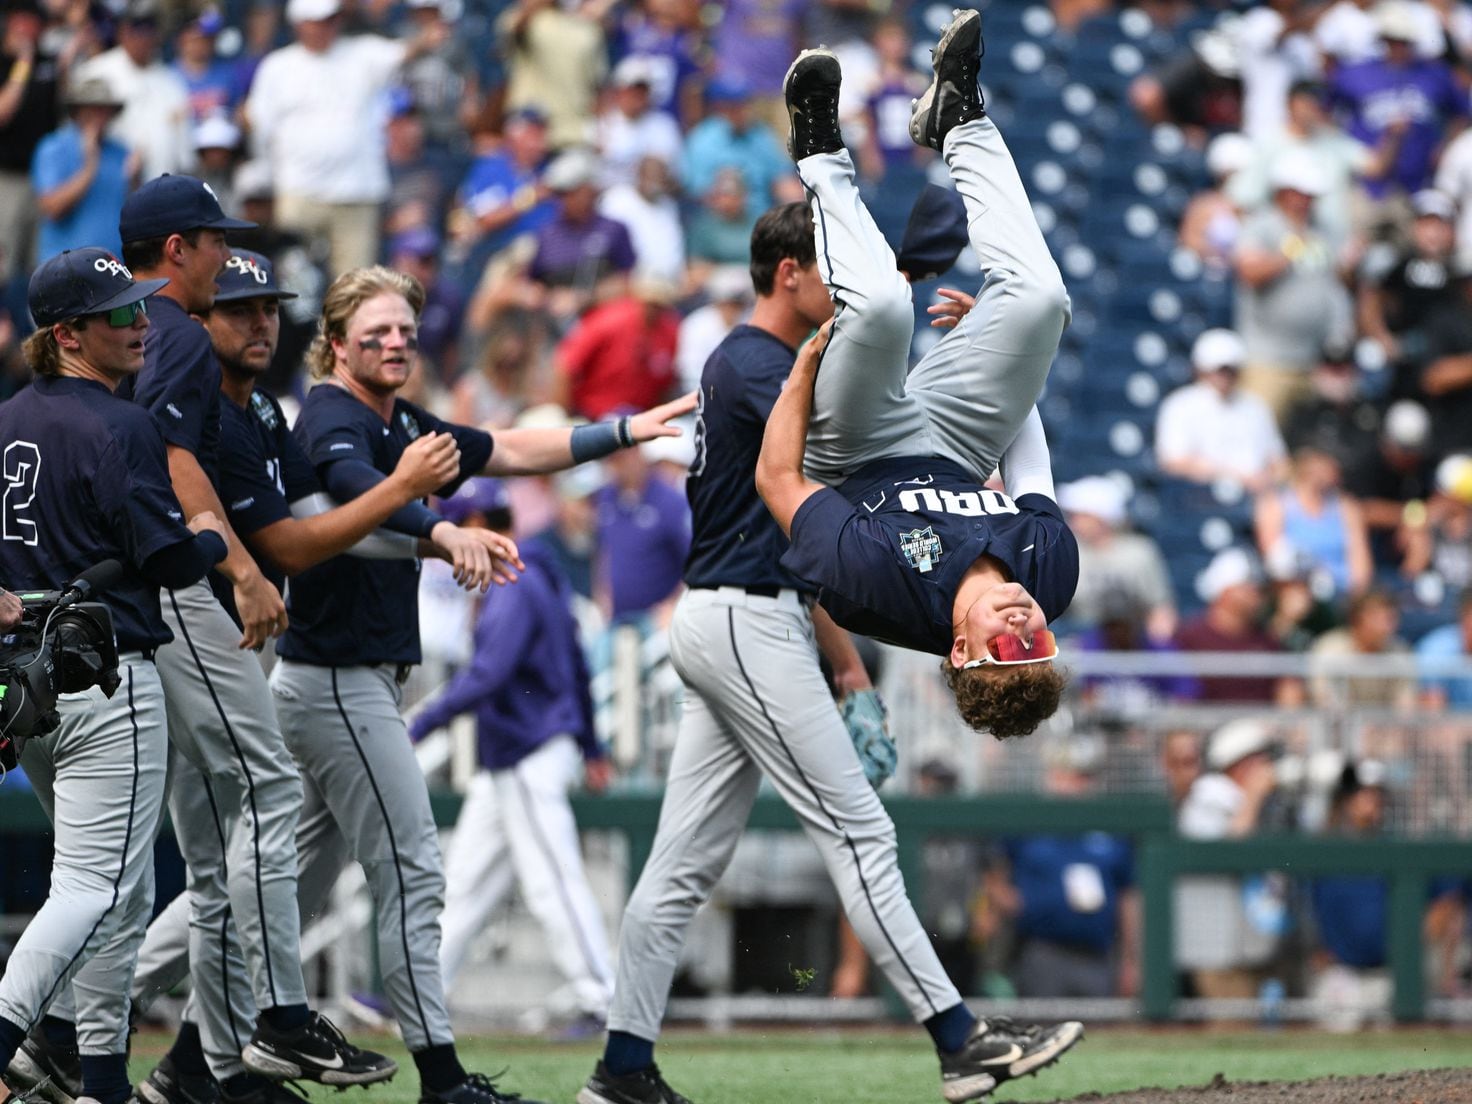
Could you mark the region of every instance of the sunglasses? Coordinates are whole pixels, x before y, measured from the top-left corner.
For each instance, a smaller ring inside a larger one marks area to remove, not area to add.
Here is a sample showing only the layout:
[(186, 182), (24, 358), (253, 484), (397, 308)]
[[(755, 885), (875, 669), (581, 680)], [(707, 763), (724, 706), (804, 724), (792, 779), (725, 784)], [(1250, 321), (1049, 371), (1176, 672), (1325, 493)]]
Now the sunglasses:
[(101, 314), (106, 318), (108, 325), (113, 328), (124, 328), (131, 327), (138, 317), (147, 315), (146, 301), (141, 299), (130, 304), (112, 309)]
[(1030, 643), (1015, 635), (1005, 634), (992, 637), (986, 643), (987, 653), (979, 658), (971, 660), (962, 665), (961, 670), (972, 669), (988, 665), (1004, 666), (1025, 665), (1051, 661), (1058, 656), (1058, 646), (1054, 634), (1047, 629), (1034, 633)]

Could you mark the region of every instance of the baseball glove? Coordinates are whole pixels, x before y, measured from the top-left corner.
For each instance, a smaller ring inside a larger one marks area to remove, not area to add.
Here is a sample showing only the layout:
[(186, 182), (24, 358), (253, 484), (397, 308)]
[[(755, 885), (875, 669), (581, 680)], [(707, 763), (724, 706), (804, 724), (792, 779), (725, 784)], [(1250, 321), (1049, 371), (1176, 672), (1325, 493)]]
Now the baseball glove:
[(848, 693), (841, 705), (841, 715), (847, 727), (867, 779), (876, 790), (893, 774), (897, 764), (896, 747), (887, 730), (887, 711), (877, 691), (873, 689), (863, 689)]

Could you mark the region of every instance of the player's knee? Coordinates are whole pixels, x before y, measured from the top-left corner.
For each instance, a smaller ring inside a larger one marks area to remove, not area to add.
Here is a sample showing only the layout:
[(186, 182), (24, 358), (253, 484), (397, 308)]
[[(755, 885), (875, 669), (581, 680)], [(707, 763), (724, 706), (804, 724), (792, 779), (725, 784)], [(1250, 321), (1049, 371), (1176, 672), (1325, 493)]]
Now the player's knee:
[(1021, 309), (1026, 312), (1026, 318), (1016, 320), (1029, 329), (1061, 333), (1070, 313), (1070, 300), (1060, 272), (1050, 258), (1046, 263), (1018, 274), (1018, 278), (1025, 285), (1018, 289), (1017, 301)]
[(895, 272), (892, 280), (866, 290), (867, 294), (860, 309), (843, 313), (835, 324), (839, 331), (846, 332), (863, 344), (884, 344), (890, 335), (912, 331), (914, 323), (914, 310), (909, 284)]
[(978, 732), (989, 732), (999, 739), (1028, 735), (1057, 711), (1065, 684), (1064, 676), (1050, 663), (997, 668), (986, 666), (964, 670), (954, 667), (948, 657), (941, 660), (942, 672), (955, 698), (958, 711), (965, 722)]

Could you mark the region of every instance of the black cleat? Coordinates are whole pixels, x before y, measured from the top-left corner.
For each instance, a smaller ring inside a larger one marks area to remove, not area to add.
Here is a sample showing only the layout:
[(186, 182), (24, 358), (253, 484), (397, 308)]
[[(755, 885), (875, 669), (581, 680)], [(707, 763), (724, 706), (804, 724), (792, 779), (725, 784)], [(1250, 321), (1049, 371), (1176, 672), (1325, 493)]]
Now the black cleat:
[(980, 1021), (961, 1050), (954, 1054), (941, 1056), (942, 1086), (943, 1097), (952, 1104), (979, 1099), (1003, 1082), (1036, 1072), (1055, 1061), (1083, 1037), (1083, 1025), (1074, 1020), (1047, 1027), (1017, 1024), (1001, 1016)]
[(435, 1092), (423, 1088), (418, 1104), (509, 1104), (514, 1101), (523, 1104), (541, 1104), (541, 1102), (523, 1098), (520, 1094), (502, 1089), (498, 1089), (490, 1077), (479, 1073), (472, 1073), (460, 1084), (444, 1092)]
[(915, 101), (910, 124), (910, 135), (915, 144), (941, 150), (945, 136), (956, 126), (984, 117), (985, 109), (978, 81), (980, 61), (983, 50), (980, 13), (972, 9), (955, 9), (951, 23), (945, 29), (932, 53), (933, 80), (921, 97)]
[(261, 1019), (250, 1041), (241, 1054), (247, 1070), (273, 1080), (308, 1080), (334, 1086), (365, 1085), (388, 1080), (397, 1073), (397, 1064), (385, 1056), (358, 1048), (349, 1042), (333, 1024), (314, 1010), (306, 1024), (291, 1032), (280, 1032)]
[(788, 150), (794, 162), (817, 154), (838, 152), (844, 148), (838, 117), (838, 102), (842, 75), (838, 57), (825, 48), (802, 51), (787, 71), (783, 87), (790, 123)]
[(169, 1055), (165, 1054), (148, 1077), (135, 1086), (134, 1097), (143, 1104), (218, 1104), (221, 1097), (220, 1086), (210, 1074), (180, 1074)]
[(32, 1030), (24, 1039), (5, 1070), (5, 1083), (18, 1095), (25, 1095), (27, 1099), (47, 1101), (51, 1104), (72, 1104), (83, 1093), (79, 1053), (75, 1046), (69, 1047), (57, 1046), (49, 1042), (38, 1027)]
[(594, 1073), (576, 1097), (576, 1104), (693, 1104), (690, 1100), (670, 1087), (660, 1074), (657, 1066), (652, 1065), (646, 1069), (622, 1076), (615, 1076), (607, 1072), (603, 1062), (599, 1060)]

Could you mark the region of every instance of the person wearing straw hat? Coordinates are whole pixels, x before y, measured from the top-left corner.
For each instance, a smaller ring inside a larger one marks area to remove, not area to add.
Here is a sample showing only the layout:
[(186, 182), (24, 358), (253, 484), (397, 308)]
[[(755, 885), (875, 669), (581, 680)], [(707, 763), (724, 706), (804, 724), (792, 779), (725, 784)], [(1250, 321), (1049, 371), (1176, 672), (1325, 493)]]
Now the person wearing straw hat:
[(94, 244), (121, 254), (117, 217), (130, 186), (135, 164), (126, 146), (105, 133), (122, 108), (121, 100), (104, 79), (76, 81), (65, 96), (68, 122), (41, 140), (31, 161), (31, 180), (40, 217), (37, 253), (44, 260), (64, 251)]

